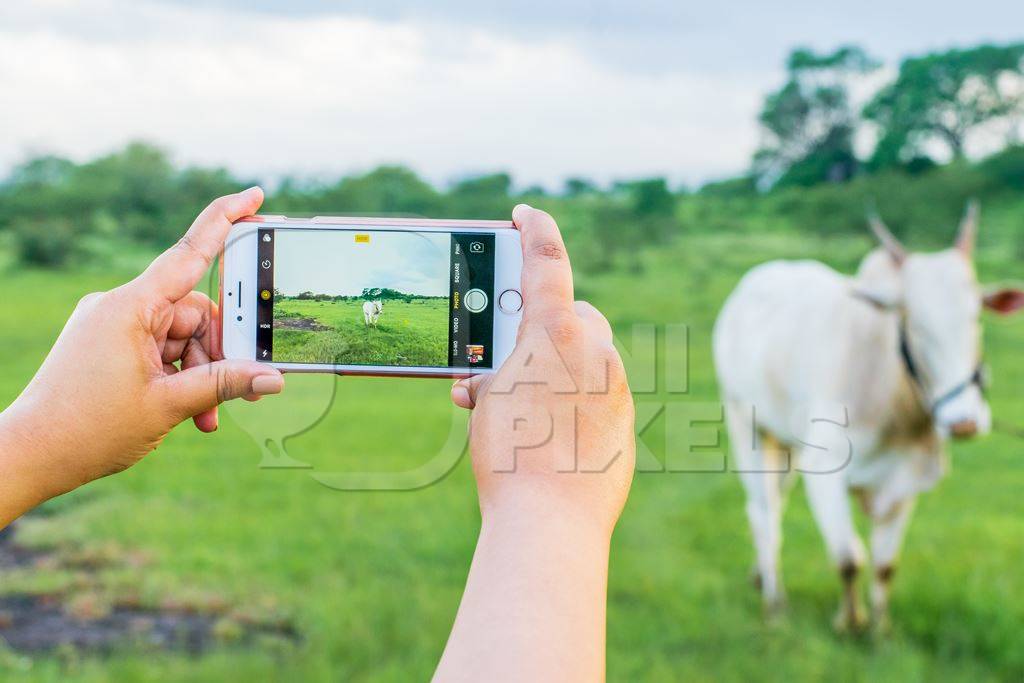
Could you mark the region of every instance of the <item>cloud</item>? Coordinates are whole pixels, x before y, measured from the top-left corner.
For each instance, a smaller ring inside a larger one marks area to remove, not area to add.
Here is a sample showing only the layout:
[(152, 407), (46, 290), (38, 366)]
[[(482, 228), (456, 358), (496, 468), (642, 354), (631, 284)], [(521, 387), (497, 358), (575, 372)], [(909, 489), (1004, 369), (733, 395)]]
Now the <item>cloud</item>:
[(448, 234), (370, 231), (370, 243), (358, 243), (354, 241), (355, 232), (328, 230), (279, 230), (276, 234), (274, 275), (275, 287), (287, 295), (295, 295), (303, 291), (336, 295), (359, 295), (366, 288), (390, 288), (406, 293), (427, 296), (447, 296), (449, 290), (450, 238)]
[[(1024, 5), (1006, 0), (979, 0), (971, 12), (948, 15), (919, 0), (899, 4), (870, 0), (857, 5), (801, 0), (783, 4), (744, 2), (696, 8), (685, 3), (573, 0), (557, 3), (528, 0), (510, 5), (441, 0), (428, 5), (401, 0), (355, 2), (240, 0), (10, 0), (0, 3), (0, 130), (0, 169), (35, 151), (55, 151), (81, 159), (114, 149), (133, 137), (154, 141), (174, 151), (182, 162), (225, 165), (244, 178), (273, 179), (288, 174), (334, 176), (387, 163), (405, 163), (437, 184), (478, 172), (511, 171), (520, 187), (538, 182), (556, 188), (567, 175), (582, 175), (601, 181), (662, 174), (677, 182), (691, 183), (742, 171), (757, 143), (756, 116), (763, 94), (781, 83), (784, 54), (796, 43), (826, 48), (852, 40), (891, 60), (904, 53), (1011, 36), (1024, 21)], [(1002, 17), (993, 30), (990, 16)]]
[(605, 179), (665, 173), (679, 180), (742, 168), (755, 140), (750, 118), (760, 87), (741, 81), (726, 82), (698, 73), (640, 75), (606, 67), (560, 41), (529, 42), (481, 29), (458, 27), (432, 32), (419, 25), (352, 16), (283, 16), (142, 2), (46, 0), (40, 4), (13, 3), (0, 9), (0, 89), (13, 95), (0, 113), (0, 164), (9, 165), (31, 150), (53, 150), (83, 157), (109, 150), (132, 138), (145, 138), (170, 147), (186, 162), (225, 164), (245, 177), (273, 176), (293, 172), (335, 174), (392, 162), (406, 163), (438, 182), (473, 173), (507, 168), (522, 184), (538, 182), (554, 185), (570, 173)]

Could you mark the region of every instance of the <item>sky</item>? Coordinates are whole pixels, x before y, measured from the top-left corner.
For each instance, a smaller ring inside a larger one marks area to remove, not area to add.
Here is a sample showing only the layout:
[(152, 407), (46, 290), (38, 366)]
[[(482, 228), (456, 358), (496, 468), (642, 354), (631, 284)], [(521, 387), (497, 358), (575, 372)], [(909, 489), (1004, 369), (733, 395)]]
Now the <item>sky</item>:
[(877, 79), (891, 78), (901, 56), (982, 42), (1024, 39), (1024, 4), (1018, 0), (900, 0), (756, 2), (706, 3), (591, 0), (520, 0), (514, 3), (390, 0), (341, 1), (315, 0), (2, 0), (0, 10), (0, 173), (34, 153), (58, 153), (82, 161), (140, 138), (168, 148), (178, 163), (226, 166), (242, 178), (273, 181), (287, 175), (326, 179), (388, 163), (404, 163), (440, 187), (474, 174), (508, 170), (520, 188), (538, 183), (556, 190), (567, 176), (584, 176), (600, 182), (665, 175), (675, 184), (694, 184), (744, 171), (758, 142), (756, 116), (764, 94), (782, 84), (785, 55), (797, 44), (826, 49), (854, 41), (887, 62)]
[(356, 232), (316, 230), (312, 231), (288, 230), (275, 232), (274, 267), (274, 285), (283, 295), (294, 296), (304, 291), (320, 294), (353, 296), (361, 294), (364, 288), (391, 288), (405, 293), (424, 296), (449, 296), (450, 235), (446, 234), (382, 231), (357, 233), (370, 236), (369, 243), (355, 241)]

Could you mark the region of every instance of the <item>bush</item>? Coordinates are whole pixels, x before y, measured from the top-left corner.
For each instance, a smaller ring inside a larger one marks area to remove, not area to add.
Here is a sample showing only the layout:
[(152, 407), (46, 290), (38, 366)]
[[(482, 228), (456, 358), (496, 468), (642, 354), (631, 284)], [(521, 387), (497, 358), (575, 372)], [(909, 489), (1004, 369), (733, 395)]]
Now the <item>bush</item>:
[(12, 224), (13, 243), (17, 258), (22, 264), (54, 268), (64, 266), (75, 257), (81, 254), (80, 233), (69, 219), (61, 218), (48, 218), (39, 220), (19, 220)]
[(984, 160), (979, 166), (980, 170), (993, 181), (995, 185), (1024, 191), (1024, 145), (1018, 145), (991, 156)]

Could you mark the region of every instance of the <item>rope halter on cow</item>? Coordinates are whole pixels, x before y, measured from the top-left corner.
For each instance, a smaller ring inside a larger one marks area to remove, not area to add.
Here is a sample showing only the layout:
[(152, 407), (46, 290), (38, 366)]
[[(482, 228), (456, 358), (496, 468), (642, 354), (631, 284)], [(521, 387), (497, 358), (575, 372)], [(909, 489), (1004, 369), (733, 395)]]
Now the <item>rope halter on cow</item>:
[(980, 392), (984, 395), (988, 385), (988, 377), (984, 361), (979, 361), (970, 376), (936, 398), (930, 400), (920, 372), (912, 356), (908, 339), (905, 322), (901, 321), (899, 328), (899, 352), (905, 367), (909, 375), (921, 394), (922, 401), (930, 414), (935, 416), (941, 407), (954, 399), (972, 386), (977, 386)]
[[(979, 361), (969, 376), (945, 392), (933, 398), (929, 396), (929, 390), (935, 387), (927, 387), (921, 372), (912, 355), (906, 327), (906, 312), (899, 309), (900, 318), (898, 330), (899, 342), (899, 354), (926, 410), (934, 417), (942, 407), (959, 396), (972, 386), (976, 386), (983, 395), (988, 385), (984, 361)], [(898, 268), (902, 267), (908, 256), (906, 249), (887, 227), (872, 206), (868, 209), (868, 223), (875, 236)], [(969, 258), (973, 251), (978, 226), (980, 209), (977, 200), (969, 201), (959, 228), (955, 247)], [(854, 295), (873, 304), (878, 308), (893, 311), (898, 308), (874, 300), (855, 289)]]

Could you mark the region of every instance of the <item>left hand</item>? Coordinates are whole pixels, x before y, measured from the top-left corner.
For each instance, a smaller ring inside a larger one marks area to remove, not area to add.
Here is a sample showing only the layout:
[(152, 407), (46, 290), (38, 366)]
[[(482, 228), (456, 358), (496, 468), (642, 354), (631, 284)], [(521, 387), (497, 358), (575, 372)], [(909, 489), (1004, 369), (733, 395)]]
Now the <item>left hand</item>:
[(217, 199), (202, 212), (181, 240), (160, 256), (139, 277), (110, 291), (86, 295), (79, 303), (37, 374), (14, 404), (0, 415), (0, 529), (13, 500), (22, 500), (25, 509), (82, 484), (128, 468), (159, 445), (171, 428), (192, 417), (200, 431), (213, 432), (218, 426), (217, 404), (238, 397), (253, 398), (282, 391), (284, 378), (276, 368), (253, 361), (215, 359), (217, 304), (193, 289), (221, 251), (233, 222), (256, 212), (264, 197), (259, 187), (246, 191)]

